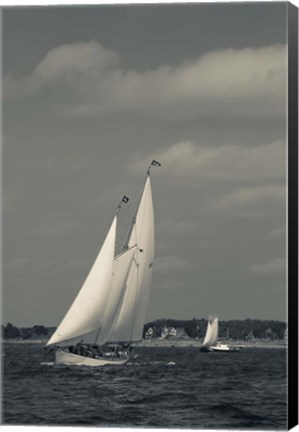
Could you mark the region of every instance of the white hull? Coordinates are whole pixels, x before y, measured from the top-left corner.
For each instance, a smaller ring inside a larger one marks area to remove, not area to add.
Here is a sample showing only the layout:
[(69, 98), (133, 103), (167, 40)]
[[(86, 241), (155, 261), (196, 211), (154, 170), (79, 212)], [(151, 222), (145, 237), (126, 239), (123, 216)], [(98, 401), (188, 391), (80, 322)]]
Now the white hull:
[(130, 357), (122, 358), (92, 358), (75, 354), (60, 350), (55, 352), (55, 360), (56, 364), (67, 365), (80, 365), (96, 367), (108, 365), (117, 365), (117, 366), (126, 364)]
[(210, 346), (208, 349), (213, 352), (234, 352), (239, 351), (239, 348), (235, 347), (232, 347), (228, 345), (224, 344), (219, 344), (215, 346)]

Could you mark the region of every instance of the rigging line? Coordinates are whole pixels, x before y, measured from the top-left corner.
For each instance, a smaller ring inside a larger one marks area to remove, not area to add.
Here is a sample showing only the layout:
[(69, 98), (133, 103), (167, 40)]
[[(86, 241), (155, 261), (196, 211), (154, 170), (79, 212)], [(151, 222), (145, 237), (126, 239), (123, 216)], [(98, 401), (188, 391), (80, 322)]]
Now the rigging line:
[(137, 247), (137, 244), (135, 244), (129, 247), (129, 248), (124, 251), (123, 251), (117, 255), (115, 257), (116, 260), (118, 258), (129, 251), (134, 248)]

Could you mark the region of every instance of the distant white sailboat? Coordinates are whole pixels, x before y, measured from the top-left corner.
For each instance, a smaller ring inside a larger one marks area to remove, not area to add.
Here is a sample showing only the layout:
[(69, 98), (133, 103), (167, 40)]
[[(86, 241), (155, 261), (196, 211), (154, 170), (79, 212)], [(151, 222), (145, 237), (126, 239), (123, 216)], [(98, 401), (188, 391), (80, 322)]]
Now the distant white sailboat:
[[(61, 323), (46, 345), (55, 349), (55, 359), (57, 364), (66, 364), (94, 366), (112, 365), (123, 365), (128, 361), (131, 342), (141, 340), (146, 315), (154, 256), (154, 218), (149, 167), (145, 183), (137, 211), (131, 223), (129, 238), (124, 247), (123, 252), (115, 256), (116, 231), (120, 207), (119, 205), (103, 245), (81, 289)], [(159, 162), (153, 161), (151, 165), (161, 166)], [(128, 198), (124, 196), (123, 201), (127, 202)]]
[(234, 352), (239, 351), (239, 347), (230, 346), (230, 345), (217, 342), (218, 338), (219, 330), (219, 326), (218, 317), (215, 315), (210, 315), (208, 318), (207, 330), (205, 336), (202, 347), (199, 349), (203, 352)]

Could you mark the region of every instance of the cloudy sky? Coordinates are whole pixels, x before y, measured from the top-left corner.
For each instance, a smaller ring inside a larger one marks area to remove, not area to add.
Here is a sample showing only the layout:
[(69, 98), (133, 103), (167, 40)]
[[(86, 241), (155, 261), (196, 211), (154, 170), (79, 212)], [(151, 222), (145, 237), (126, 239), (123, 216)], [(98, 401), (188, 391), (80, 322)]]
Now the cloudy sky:
[(19, 325), (58, 325), (85, 278), (105, 235), (118, 202), (124, 194), (134, 199), (140, 192), (148, 164), (154, 158), (162, 163), (162, 167), (151, 170), (156, 228), (155, 267), (147, 319), (205, 317), (214, 311), (223, 319), (261, 318), (285, 320), (286, 300), (286, 62), (286, 3), (232, 3), (228, 4), (201, 4), (129, 6), (7, 8), (2, 11), (3, 29), (3, 252), (3, 321)]

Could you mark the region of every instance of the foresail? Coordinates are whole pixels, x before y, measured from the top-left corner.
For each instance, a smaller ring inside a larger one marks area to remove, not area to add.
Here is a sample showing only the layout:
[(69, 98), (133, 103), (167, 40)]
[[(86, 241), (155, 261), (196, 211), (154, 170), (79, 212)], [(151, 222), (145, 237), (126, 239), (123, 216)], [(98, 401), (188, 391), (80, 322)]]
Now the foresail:
[(91, 332), (101, 327), (107, 300), (111, 286), (115, 247), (117, 216), (115, 217), (101, 249), (82, 287), (65, 317), (49, 341), (47, 345), (63, 343), (63, 342)]
[(203, 343), (204, 346), (207, 346), (211, 338), (211, 325), (209, 321), (208, 321), (205, 337)]
[(150, 178), (148, 175), (136, 216), (134, 225), (129, 242), (129, 247), (137, 245), (127, 280), (125, 293), (121, 307), (110, 332), (109, 337), (109, 341), (125, 341), (140, 340), (142, 337), (143, 328), (146, 315), (154, 256), (154, 219)]

